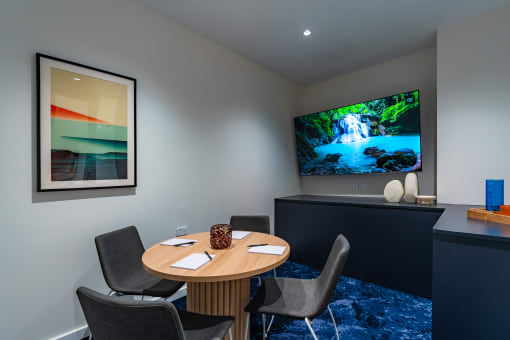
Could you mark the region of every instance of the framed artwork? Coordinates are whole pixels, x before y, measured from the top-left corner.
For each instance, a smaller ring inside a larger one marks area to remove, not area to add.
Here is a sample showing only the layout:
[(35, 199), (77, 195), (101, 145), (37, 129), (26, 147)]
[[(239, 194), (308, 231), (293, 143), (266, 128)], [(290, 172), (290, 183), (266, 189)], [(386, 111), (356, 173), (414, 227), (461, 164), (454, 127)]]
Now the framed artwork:
[(136, 79), (37, 53), (38, 121), (38, 191), (46, 191), (130, 187), (136, 187)]

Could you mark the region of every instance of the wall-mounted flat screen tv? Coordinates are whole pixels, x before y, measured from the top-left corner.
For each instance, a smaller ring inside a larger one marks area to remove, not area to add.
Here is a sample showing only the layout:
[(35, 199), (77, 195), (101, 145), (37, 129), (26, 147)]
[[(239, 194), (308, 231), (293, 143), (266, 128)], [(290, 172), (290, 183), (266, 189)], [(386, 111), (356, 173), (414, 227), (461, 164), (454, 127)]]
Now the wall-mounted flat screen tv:
[(419, 91), (412, 91), (387, 97), (307, 115), (295, 118), (297, 154), (300, 175), (320, 175), (370, 173), (406, 172), (421, 170), (420, 102), (419, 97)]

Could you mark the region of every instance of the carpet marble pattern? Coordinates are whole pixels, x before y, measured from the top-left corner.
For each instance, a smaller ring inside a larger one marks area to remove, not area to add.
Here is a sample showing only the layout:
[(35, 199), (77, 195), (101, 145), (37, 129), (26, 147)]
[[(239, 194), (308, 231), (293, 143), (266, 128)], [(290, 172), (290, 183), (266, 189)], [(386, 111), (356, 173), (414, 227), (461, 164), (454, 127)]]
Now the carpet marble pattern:
[[(390, 289), (374, 284), (343, 276), (340, 280), (330, 304), (338, 327), (341, 339), (380, 339), (384, 340), (417, 339), (432, 339), (432, 332), (432, 303), (429, 299)], [(269, 339), (313, 339), (304, 321), (276, 316), (269, 335)], [(319, 270), (293, 262), (289, 261), (276, 269), (278, 276), (310, 279), (319, 276)], [(328, 312), (326, 311), (314, 321), (312, 326), (319, 339), (336, 339), (334, 329)], [(251, 319), (251, 339), (262, 339), (261, 315), (254, 315)], [(178, 308), (185, 309), (185, 297), (174, 302)], [(252, 296), (256, 290), (259, 281), (252, 278), (251, 287)], [(265, 277), (272, 275), (272, 271), (261, 275)]]

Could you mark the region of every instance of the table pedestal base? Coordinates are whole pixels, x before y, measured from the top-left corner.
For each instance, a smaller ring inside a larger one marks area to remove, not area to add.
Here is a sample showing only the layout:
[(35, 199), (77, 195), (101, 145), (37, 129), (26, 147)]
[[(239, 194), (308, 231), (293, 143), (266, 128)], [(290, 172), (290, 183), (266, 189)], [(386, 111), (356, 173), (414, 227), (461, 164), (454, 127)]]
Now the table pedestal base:
[[(244, 339), (247, 315), (244, 311), (244, 307), (248, 304), (250, 297), (250, 278), (219, 282), (187, 282), (187, 311), (210, 315), (226, 315), (235, 317), (235, 322), (232, 328), (232, 334), (233, 340), (239, 340)], [(229, 339), (227, 335), (224, 339)]]

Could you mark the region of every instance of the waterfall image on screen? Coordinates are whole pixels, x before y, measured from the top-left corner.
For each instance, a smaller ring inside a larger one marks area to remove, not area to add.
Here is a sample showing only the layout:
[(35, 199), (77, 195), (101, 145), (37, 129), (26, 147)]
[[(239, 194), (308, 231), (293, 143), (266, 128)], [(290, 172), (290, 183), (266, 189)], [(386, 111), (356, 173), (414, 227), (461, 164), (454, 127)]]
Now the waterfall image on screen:
[(307, 115), (295, 118), (297, 152), (300, 175), (318, 175), (364, 173), (376, 173), (421, 171), (420, 110), (419, 91), (414, 91)]

